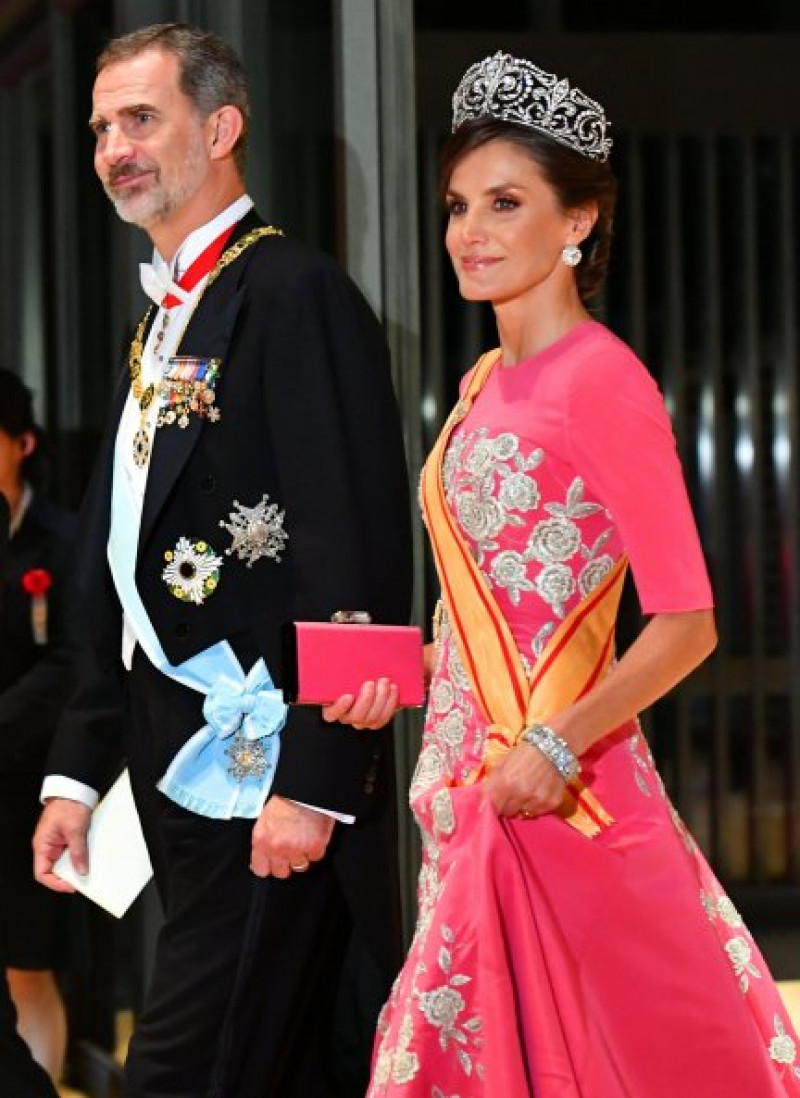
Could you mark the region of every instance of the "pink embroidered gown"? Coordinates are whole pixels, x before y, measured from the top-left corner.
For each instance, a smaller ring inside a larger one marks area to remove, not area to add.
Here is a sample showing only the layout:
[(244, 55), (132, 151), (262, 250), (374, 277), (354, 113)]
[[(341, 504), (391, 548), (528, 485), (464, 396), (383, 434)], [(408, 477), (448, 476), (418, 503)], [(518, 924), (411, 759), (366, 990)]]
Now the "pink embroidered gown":
[[(479, 786), (457, 786), (481, 761), (486, 729), (444, 616), (422, 745), (410, 798), (423, 838), (418, 924), (407, 959), (380, 1017), (368, 1098), (780, 1098), (800, 1095), (799, 1043), (758, 947), (670, 803), (635, 720), (597, 744), (582, 761), (586, 782), (616, 822), (592, 840), (553, 815), (530, 820), (500, 820), (483, 801)], [(532, 664), (558, 623), (626, 552), (644, 613), (708, 609), (713, 598), (669, 423), (657, 385), (630, 349), (600, 324), (583, 323), (548, 349), (512, 368), (496, 367), (469, 414), (452, 435), (443, 470), (448, 502), (527, 663)]]

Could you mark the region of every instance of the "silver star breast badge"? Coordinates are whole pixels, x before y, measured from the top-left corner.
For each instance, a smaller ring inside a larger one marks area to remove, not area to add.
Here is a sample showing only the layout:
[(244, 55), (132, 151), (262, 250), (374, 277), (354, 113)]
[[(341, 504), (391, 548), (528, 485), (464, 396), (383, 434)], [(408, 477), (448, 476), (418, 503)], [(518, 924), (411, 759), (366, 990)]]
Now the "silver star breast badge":
[(237, 781), (242, 781), (248, 778), (261, 778), (267, 771), (267, 759), (264, 747), (259, 741), (249, 741), (242, 736), (236, 734), (230, 746), (226, 748), (225, 753), (231, 761), (227, 769), (228, 773)]
[(253, 507), (247, 507), (235, 499), (233, 503), (234, 510), (229, 513), (229, 522), (222, 520), (218, 523), (232, 535), (232, 545), (225, 550), (227, 556), (235, 554), (250, 567), (261, 557), (267, 557), (280, 562), (288, 536), (284, 528), (284, 511), (279, 511), (277, 504), (269, 502), (269, 496), (265, 493), (261, 501)]

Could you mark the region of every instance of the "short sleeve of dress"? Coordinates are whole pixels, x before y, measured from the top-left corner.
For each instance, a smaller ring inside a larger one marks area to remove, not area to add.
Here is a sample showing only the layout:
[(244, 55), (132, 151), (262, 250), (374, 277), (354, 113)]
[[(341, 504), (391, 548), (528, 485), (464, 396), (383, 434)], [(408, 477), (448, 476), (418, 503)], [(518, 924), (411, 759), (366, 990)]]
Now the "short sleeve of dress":
[(630, 564), (642, 611), (647, 614), (712, 608), (713, 596), (701, 543), (690, 504), (670, 419), (655, 381), (635, 354), (611, 333), (590, 353), (579, 356), (570, 375), (566, 429), (570, 456), (587, 487), (587, 496), (605, 505), (617, 527)]

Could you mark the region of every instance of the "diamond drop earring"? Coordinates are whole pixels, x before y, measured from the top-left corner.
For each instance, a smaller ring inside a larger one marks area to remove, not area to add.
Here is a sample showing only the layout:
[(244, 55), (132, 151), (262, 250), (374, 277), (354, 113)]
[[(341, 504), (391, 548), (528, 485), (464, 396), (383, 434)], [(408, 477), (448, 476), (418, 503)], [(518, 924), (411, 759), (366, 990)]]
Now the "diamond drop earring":
[(578, 265), (582, 258), (582, 251), (576, 244), (568, 244), (562, 249), (561, 257), (564, 263), (570, 267), (574, 267)]

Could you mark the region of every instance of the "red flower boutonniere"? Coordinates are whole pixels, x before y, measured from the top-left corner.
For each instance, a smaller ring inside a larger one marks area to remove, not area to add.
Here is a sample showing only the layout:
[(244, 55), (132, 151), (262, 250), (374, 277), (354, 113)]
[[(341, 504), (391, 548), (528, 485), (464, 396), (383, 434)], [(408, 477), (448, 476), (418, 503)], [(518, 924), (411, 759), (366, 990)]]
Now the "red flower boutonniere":
[(47, 641), (47, 624), (48, 608), (46, 594), (53, 584), (53, 578), (49, 571), (40, 567), (26, 571), (22, 578), (22, 587), (31, 598), (31, 618), (34, 641), (37, 645), (45, 645)]
[(52, 575), (45, 569), (39, 568), (29, 570), (22, 576), (22, 585), (24, 590), (32, 597), (45, 594), (49, 590), (53, 583)]

